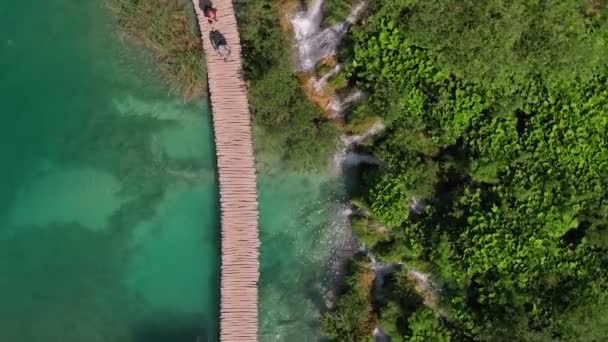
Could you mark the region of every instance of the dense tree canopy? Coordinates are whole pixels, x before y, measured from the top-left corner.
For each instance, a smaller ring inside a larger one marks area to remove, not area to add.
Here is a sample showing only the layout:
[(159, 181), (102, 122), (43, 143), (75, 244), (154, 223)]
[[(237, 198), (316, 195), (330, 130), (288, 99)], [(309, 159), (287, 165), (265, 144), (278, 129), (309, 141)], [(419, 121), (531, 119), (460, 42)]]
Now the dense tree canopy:
[[(412, 341), (432, 340), (529, 341), (589, 341), (608, 336), (605, 320), (608, 289), (608, 89), (606, 4), (600, 1), (389, 0), (373, 4), (373, 14), (353, 34), (354, 46), (348, 72), (352, 82), (368, 90), (371, 98), (352, 113), (351, 120), (381, 114), (389, 128), (385, 138), (373, 148), (374, 153), (385, 161), (386, 167), (368, 178), (370, 190), (365, 200), (376, 220), (393, 228), (390, 242), (371, 247), (379, 255), (408, 263), (424, 263), (443, 286), (441, 309), (413, 312), (390, 301), (379, 309), (380, 314), (408, 317), (409, 328), (396, 333), (392, 337)], [(427, 206), (420, 212), (411, 212), (411, 199), (422, 200)]]
[(506, 85), (514, 81), (526, 83), (529, 75), (535, 73), (549, 78), (568, 79), (575, 76), (589, 77), (594, 74), (595, 67), (607, 65), (604, 56), (608, 53), (605, 2), (597, 0), (574, 0), (570, 1), (548, 0), (524, 0), (510, 1), (488, 0), (399, 0), (374, 3), (378, 16), (371, 20), (374, 27), (378, 18), (391, 18), (402, 29), (408, 37), (425, 47), (437, 60), (436, 64), (459, 76), (464, 76), (471, 79), (495, 82), (493, 86)]

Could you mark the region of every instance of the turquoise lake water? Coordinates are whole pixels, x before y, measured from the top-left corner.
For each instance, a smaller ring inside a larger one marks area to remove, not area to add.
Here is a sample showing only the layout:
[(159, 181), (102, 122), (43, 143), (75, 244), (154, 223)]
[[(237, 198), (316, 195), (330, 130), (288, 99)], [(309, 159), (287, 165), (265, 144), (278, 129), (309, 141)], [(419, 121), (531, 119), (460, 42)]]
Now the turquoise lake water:
[(261, 256), (260, 305), (260, 341), (269, 342), (313, 342), (319, 340), (319, 325), (320, 311), (324, 305), (324, 289), (328, 284), (328, 270), (335, 242), (343, 238), (344, 227), (335, 219), (340, 208), (337, 195), (339, 188), (335, 179), (328, 175), (292, 174), (275, 175), (271, 176), (262, 174), (259, 178), (260, 206), (260, 224), (262, 247)]
[[(219, 219), (213, 143), (208, 107), (201, 101), (184, 104), (180, 97), (170, 96), (147, 52), (131, 43), (119, 40), (110, 16), (99, 1), (48, 0), (35, 4), (4, 1), (0, 5), (0, 205), (0, 342), (193, 342), (218, 341), (219, 275)], [(315, 341), (328, 259), (331, 253), (337, 207), (334, 194), (335, 180), (327, 174), (261, 174), (259, 180), (262, 250), (260, 292), (260, 341)]]
[(212, 138), (207, 107), (202, 103), (185, 104), (178, 98), (169, 96), (148, 56), (133, 45), (121, 43), (100, 1), (48, 0), (31, 4), (4, 0), (0, 5), (0, 147), (2, 158), (0, 179), (0, 341), (12, 342), (33, 341), (64, 342), (110, 341), (115, 342), (195, 341), (201, 335), (201, 341), (217, 341), (219, 224)]

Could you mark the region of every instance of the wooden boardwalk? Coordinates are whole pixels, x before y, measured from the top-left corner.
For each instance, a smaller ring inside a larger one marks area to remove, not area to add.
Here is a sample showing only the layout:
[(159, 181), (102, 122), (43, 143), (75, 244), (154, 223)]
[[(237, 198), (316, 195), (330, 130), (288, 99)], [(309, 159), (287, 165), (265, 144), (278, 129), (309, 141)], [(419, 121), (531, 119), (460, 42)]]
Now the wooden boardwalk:
[[(253, 151), (251, 121), (248, 104), (246, 87), (242, 77), (241, 46), (232, 0), (212, 0), (217, 12), (218, 21), (209, 25), (199, 6), (199, 0), (192, 0), (197, 15), (205, 50), (216, 147), (220, 194), (221, 222), (221, 289), (220, 312), (220, 339), (224, 342), (241, 342), (258, 341), (258, 294), (259, 260), (258, 207), (257, 197), (255, 164)], [(209, 32), (212, 26), (223, 33), (231, 49), (231, 56), (226, 62), (216, 54), (209, 41)]]

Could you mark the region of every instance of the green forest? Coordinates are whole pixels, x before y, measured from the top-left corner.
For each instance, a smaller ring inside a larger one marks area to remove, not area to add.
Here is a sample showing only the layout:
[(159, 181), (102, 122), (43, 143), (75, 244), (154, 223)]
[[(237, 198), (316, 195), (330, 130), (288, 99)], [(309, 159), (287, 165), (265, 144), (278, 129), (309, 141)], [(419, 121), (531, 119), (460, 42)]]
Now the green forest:
[[(402, 262), (406, 267), (392, 276), (385, 301), (367, 304), (369, 295), (360, 291), (361, 278), (367, 275), (355, 266), (337, 310), (324, 316), (324, 332), (334, 341), (368, 341), (374, 321), (395, 341), (608, 341), (608, 59), (608, 5), (605, 1), (389, 0), (372, 3), (362, 24), (353, 27), (348, 70), (349, 82), (368, 91), (371, 96), (348, 117), (352, 123), (380, 115), (389, 128), (384, 137), (368, 149), (385, 162), (383, 169), (368, 171), (364, 180), (368, 190), (358, 201), (372, 214), (364, 222), (355, 222), (355, 229), (368, 248), (383, 261)], [(433, 293), (421, 294), (406, 278), (408, 268), (431, 273)], [(389, 233), (372, 229), (377, 223), (390, 228)], [(412, 210), (413, 200), (424, 204), (421, 209)]]

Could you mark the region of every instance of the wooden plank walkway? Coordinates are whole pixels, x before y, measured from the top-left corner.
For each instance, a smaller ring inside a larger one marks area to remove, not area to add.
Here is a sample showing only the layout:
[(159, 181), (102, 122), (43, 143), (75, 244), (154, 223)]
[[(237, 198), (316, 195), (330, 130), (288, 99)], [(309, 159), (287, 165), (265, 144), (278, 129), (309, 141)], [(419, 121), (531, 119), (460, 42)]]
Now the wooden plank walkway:
[[(252, 133), (246, 86), (242, 77), (242, 68), (240, 38), (232, 2), (231, 0), (212, 0), (217, 12), (218, 21), (210, 25), (199, 7), (199, 0), (192, 0), (201, 30), (207, 66), (209, 87), (213, 119), (219, 179), (221, 218), (221, 268), (220, 339), (224, 342), (241, 342), (258, 341), (258, 299), (259, 253), (258, 211), (255, 167), (252, 140)], [(211, 25), (223, 33), (231, 50), (231, 54), (227, 62), (219, 57), (210, 44), (209, 33)]]

